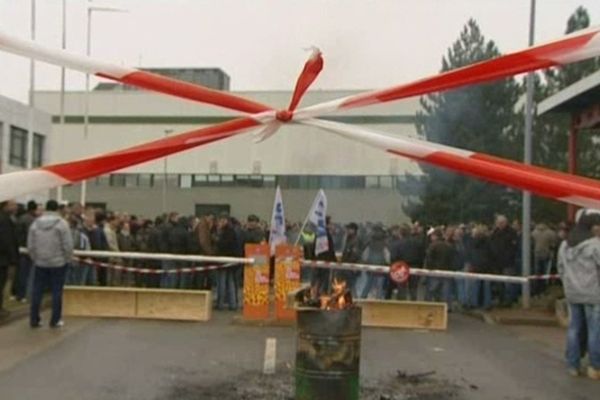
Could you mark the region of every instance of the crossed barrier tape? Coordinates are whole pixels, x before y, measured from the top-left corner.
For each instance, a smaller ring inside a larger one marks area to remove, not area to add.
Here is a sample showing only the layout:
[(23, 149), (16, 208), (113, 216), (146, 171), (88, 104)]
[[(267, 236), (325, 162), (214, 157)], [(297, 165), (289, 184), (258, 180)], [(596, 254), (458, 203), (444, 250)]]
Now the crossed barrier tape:
[[(410, 274), (417, 276), (424, 276), (444, 278), (456, 278), (476, 280), (483, 280), (507, 283), (525, 284), (532, 280), (547, 280), (560, 279), (560, 276), (555, 274), (549, 275), (532, 275), (524, 277), (477, 273), (458, 271), (433, 270), (418, 268), (410, 268)], [(363, 271), (376, 273), (389, 274), (390, 270), (390, 266), (371, 265), (367, 264), (351, 263), (333, 262), (309, 260), (303, 259), (301, 265), (313, 268), (326, 268), (342, 270), (359, 271)]]

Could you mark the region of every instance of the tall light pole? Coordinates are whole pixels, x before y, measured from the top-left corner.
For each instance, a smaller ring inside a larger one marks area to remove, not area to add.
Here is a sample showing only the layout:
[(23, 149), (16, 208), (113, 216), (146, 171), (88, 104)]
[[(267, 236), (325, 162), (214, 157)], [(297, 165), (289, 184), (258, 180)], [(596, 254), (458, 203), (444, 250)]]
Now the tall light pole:
[[(531, 274), (531, 193), (525, 190), (523, 193), (522, 226), (522, 274), (526, 277)], [(524, 164), (531, 164), (532, 160), (532, 141), (533, 107), (534, 73), (529, 73), (526, 78), (527, 93), (526, 98), (524, 148)], [(529, 47), (534, 45), (536, 0), (531, 0), (530, 20), (529, 31)], [(523, 308), (530, 308), (530, 283), (525, 283), (522, 287)]]
[[(61, 128), (64, 128), (65, 118), (65, 96), (66, 74), (66, 69), (63, 67), (61, 67), (61, 80), (60, 103), (60, 120)], [(65, 50), (66, 48), (66, 0), (62, 0), (62, 49)], [(58, 185), (57, 192), (57, 200), (62, 203), (63, 197), (63, 187)]]
[[(33, 166), (33, 143), (35, 126), (34, 125), (34, 101), (35, 79), (35, 63), (33, 59), (30, 59), (30, 75), (29, 98), (28, 123), (27, 145), (26, 150), (27, 150), (26, 167), (30, 170)], [(31, 17), (30, 22), (31, 36), (31, 40), (35, 40), (36, 32), (36, 0), (31, 0)]]
[[(91, 57), (91, 39), (92, 17), (93, 12), (97, 11), (100, 12), (127, 12), (127, 10), (111, 7), (101, 6), (103, 7), (96, 6), (92, 6), (92, 0), (88, 0), (87, 19), (86, 49), (86, 55)], [(84, 139), (87, 139), (89, 130), (89, 103), (90, 81), (90, 74), (86, 72), (85, 81), (84, 115)], [(83, 179), (81, 187), (80, 203), (85, 206), (87, 194), (87, 181)]]
[[(162, 210), (163, 214), (167, 213), (168, 204), (167, 203), (167, 189), (168, 167), (168, 157), (165, 156), (163, 159), (163, 175), (162, 198)], [(173, 129), (168, 128), (164, 130), (164, 137), (166, 137), (173, 132)]]

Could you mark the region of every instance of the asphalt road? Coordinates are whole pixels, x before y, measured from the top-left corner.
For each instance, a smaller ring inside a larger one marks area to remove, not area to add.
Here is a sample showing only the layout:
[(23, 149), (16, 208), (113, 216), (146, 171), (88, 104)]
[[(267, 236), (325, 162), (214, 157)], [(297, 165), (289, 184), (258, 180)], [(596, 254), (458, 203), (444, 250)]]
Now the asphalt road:
[[(0, 329), (0, 400), (38, 399), (61, 400), (165, 399), (174, 387), (184, 385), (212, 385), (236, 379), (249, 371), (261, 371), (266, 337), (277, 337), (277, 361), (280, 369), (290, 368), (293, 363), (295, 346), (294, 329), (282, 327), (256, 327), (231, 324), (233, 314), (222, 313), (209, 323), (183, 323), (148, 321), (70, 319), (66, 328), (61, 331), (46, 329), (31, 331), (23, 320)], [(536, 340), (544, 332), (487, 325), (465, 316), (451, 315), (449, 331), (443, 333), (381, 329), (363, 329), (361, 376), (367, 379), (378, 379), (395, 374), (397, 370), (413, 373), (435, 371), (435, 377), (465, 387), (460, 398), (469, 399), (529, 400), (599, 399), (600, 383), (581, 378), (572, 378), (567, 375), (562, 360), (562, 346), (554, 329), (543, 341)]]

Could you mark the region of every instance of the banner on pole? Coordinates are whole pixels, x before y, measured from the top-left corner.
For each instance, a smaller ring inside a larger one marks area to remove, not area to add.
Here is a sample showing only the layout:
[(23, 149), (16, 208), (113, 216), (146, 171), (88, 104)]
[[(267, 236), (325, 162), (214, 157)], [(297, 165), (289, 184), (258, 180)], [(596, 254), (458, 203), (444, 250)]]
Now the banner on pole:
[(315, 254), (318, 255), (329, 250), (329, 244), (327, 236), (326, 216), (327, 214), (327, 198), (323, 190), (321, 188), (314, 200), (311, 208), (309, 212), (308, 220), (316, 226)]
[(282, 198), (281, 191), (279, 186), (277, 186), (276, 191), (272, 215), (271, 222), (271, 226), (270, 230), (269, 241), (271, 250), (271, 254), (274, 255), (276, 251), (277, 246), (281, 244), (285, 244), (287, 242), (284, 210)]

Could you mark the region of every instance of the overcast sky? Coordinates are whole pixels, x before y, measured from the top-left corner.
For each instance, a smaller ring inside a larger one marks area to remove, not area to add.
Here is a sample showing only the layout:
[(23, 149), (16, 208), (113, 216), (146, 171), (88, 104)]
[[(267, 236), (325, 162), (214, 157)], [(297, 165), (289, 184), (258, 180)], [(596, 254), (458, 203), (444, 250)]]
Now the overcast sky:
[[(367, 89), (384, 87), (405, 82), (436, 73), (440, 68), (442, 55), (458, 35), (465, 22), (472, 16), (478, 21), (486, 37), (495, 41), (503, 53), (527, 47), (530, 0), (220, 0), (93, 0), (96, 5), (112, 5), (128, 9), (128, 13), (93, 13), (92, 57), (120, 64), (147, 67), (221, 67), (230, 75), (233, 90), (288, 90), (293, 88), (296, 77), (308, 54), (304, 49), (312, 45), (320, 47), (325, 57), (325, 69), (314, 87), (325, 89)], [(536, 42), (551, 40), (564, 34), (567, 17), (581, 4), (588, 9), (593, 25), (600, 24), (600, 0), (537, 0)], [(0, 53), (0, 95), (26, 100), (29, 82), (28, 62), (20, 57)], [(61, 0), (37, 0), (37, 40), (46, 46), (61, 47)], [(21, 37), (29, 37), (30, 15), (30, 0), (0, 0), (0, 29)], [(70, 51), (83, 54), (85, 50), (87, 0), (67, 0), (67, 46)], [(55, 67), (38, 64), (36, 75), (36, 88), (58, 90), (60, 71)], [(67, 89), (82, 89), (85, 81), (81, 73), (72, 72), (67, 75)]]

